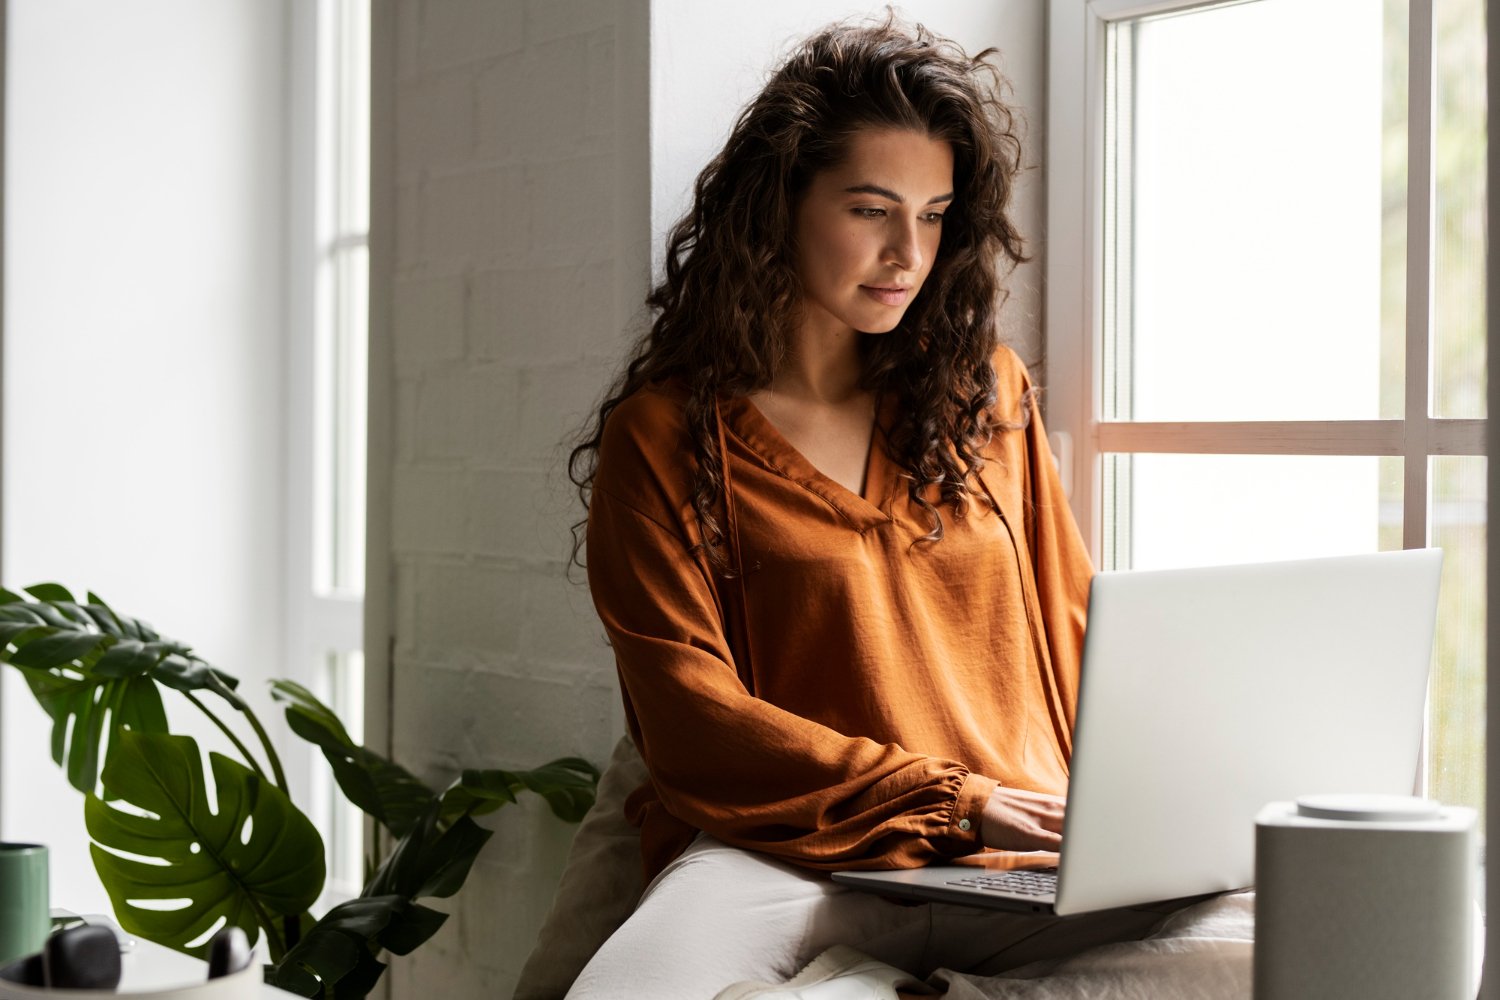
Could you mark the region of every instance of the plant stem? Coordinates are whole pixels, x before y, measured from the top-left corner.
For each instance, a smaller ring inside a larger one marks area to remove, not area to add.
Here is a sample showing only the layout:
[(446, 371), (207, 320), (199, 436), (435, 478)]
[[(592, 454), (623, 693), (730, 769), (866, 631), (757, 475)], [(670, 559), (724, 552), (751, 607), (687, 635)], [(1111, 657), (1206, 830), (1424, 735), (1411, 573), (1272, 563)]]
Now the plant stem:
[(223, 684), (216, 674), (210, 673), (211, 683), (215, 690), (246, 717), (248, 722), (259, 739), (273, 772), (274, 782), (281, 790), (290, 794), (287, 781), (279, 758), (266, 732), (248, 703)]
[(265, 912), (253, 894), (247, 893), (245, 897), (255, 915), (257, 923), (265, 932), (270, 952), (269, 956), (271, 964), (279, 963), (286, 953), (287, 949), (283, 936), (278, 931), (275, 920)]
[(190, 692), (180, 692), (191, 703), (201, 710), (228, 738), (242, 755), (253, 771), (263, 779), (266, 777), (260, 766), (247, 747), (242, 743), (228, 726), (220, 719), (199, 699)]
[(279, 758), (266, 732), (252, 710), (246, 705), (242, 710), (252, 728), (260, 740), (272, 768), (276, 785), (289, 794), (288, 784)]

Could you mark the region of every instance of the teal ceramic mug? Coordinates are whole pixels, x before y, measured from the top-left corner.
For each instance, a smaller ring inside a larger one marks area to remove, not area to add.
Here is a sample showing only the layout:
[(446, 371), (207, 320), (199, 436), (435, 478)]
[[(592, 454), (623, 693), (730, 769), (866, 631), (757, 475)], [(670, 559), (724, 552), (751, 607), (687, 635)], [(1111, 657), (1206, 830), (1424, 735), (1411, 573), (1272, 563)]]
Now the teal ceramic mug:
[(47, 849), (44, 845), (0, 842), (0, 965), (42, 950), (50, 930), (50, 911)]

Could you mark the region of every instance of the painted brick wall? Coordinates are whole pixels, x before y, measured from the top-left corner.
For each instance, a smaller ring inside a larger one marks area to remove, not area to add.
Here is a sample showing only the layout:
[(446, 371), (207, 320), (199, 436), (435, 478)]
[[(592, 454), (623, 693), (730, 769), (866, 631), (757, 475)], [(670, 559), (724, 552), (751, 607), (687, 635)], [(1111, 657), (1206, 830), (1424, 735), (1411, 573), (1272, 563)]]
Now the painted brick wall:
[[(623, 330), (645, 291), (648, 182), (644, 129), (647, 89), (645, 5), (593, 0), (394, 0), (387, 22), (394, 86), (376, 79), (391, 101), (388, 212), (394, 226), (389, 267), (390, 452), (370, 459), (388, 464), (389, 602), (391, 645), (389, 741), (396, 758), (433, 783), (447, 783), (462, 766), (524, 768), (573, 753), (603, 763), (623, 726), (613, 665), (584, 587), (564, 575), (577, 503), (566, 478), (564, 439), (586, 413), (622, 349)], [(392, 997), (508, 997), (549, 904), (573, 831), (532, 800), (485, 819), (495, 833), (462, 892), (444, 905), (453, 915), (439, 935), (413, 955), (394, 960), (389, 977)]]

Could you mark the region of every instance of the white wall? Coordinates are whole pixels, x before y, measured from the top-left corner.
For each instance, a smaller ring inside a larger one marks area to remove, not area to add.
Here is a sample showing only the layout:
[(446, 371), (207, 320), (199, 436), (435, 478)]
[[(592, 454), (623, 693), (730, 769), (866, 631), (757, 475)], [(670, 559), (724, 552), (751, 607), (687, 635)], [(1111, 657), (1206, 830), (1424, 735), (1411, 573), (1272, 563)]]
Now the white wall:
[[(433, 782), (448, 781), (460, 767), (529, 767), (568, 753), (603, 763), (624, 726), (614, 669), (584, 588), (564, 581), (569, 524), (580, 512), (563, 475), (564, 436), (576, 429), (619, 361), (647, 287), (652, 248), (684, 205), (683, 195), (787, 40), (852, 11), (875, 11), (876, 5), (781, 1), (739, 6), (660, 0), (618, 4), (602, 0), (401, 0), (376, 19), (376, 175), (372, 238), (371, 580), (365, 608), (372, 666), (391, 648), (389, 689), (376, 680), (372, 704), (390, 703), (371, 728), (386, 729), (396, 757)], [(574, 829), (529, 800), (485, 820), (496, 832), (459, 896), (444, 906), (455, 915), (429, 944), (392, 964), (392, 996), (508, 996), (551, 900)], [(1039, 165), (1044, 18), (1041, 0), (929, 2), (910, 10), (973, 49), (998, 44), (1032, 129), (1026, 163)], [(1013, 279), (1006, 331), (1037, 355), (1040, 270), (1032, 264)], [(1032, 170), (1021, 185), (1017, 218), (1040, 252), (1040, 171)]]
[[(129, 4), (76, 0), (11, 0), (8, 6), (4, 357), (3, 582), (12, 589), (49, 579), (98, 593), (124, 612), (144, 618), (242, 680), (258, 699), (266, 676), (278, 674), (281, 386), (284, 6), (262, 0), (136, 0)], [(47, 756), (50, 721), (7, 667), (0, 732), (0, 837), (43, 840), (51, 846), (53, 902), (76, 910), (110, 910), (87, 855), (81, 800)], [(195, 711), (167, 693), (174, 725), (202, 733)], [(278, 714), (261, 698), (259, 715), (268, 723)]]

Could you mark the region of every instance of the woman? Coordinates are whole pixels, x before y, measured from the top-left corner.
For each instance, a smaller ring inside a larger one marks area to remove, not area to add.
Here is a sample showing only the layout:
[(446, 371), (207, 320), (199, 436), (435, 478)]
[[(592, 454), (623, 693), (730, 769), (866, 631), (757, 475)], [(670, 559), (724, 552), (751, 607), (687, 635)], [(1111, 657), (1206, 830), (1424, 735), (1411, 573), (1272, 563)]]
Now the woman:
[[(587, 565), (592, 594), (615, 650), (629, 730), (652, 776), (625, 805), (641, 832), (647, 891), (639, 907), (581, 974), (570, 996), (710, 997), (738, 979), (781, 983), (830, 945), (843, 944), (914, 973), (946, 965), (985, 973), (1150, 929), (1159, 912), (1055, 922), (942, 906), (906, 906), (836, 887), (823, 873), (831, 869), (910, 867), (991, 849), (1059, 848), (1090, 564), (1058, 483), (1025, 367), (996, 341), (999, 267), (1027, 259), (1007, 211), (1021, 149), (987, 52), (970, 60), (956, 45), (889, 19), (879, 26), (836, 25), (806, 41), (774, 75), (696, 183), (692, 208), (670, 233), (665, 278), (648, 299), (656, 317), (571, 463), (587, 509)], [(870, 963), (887, 990), (905, 980)]]

